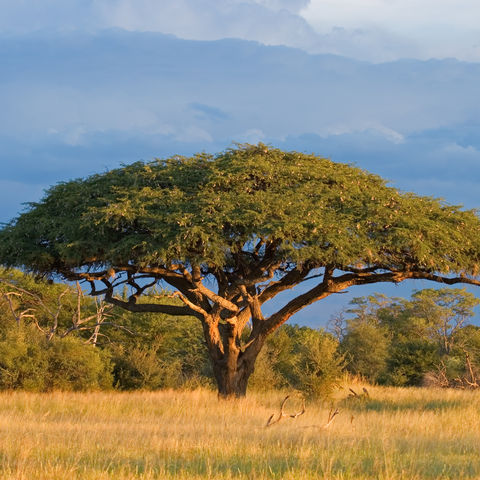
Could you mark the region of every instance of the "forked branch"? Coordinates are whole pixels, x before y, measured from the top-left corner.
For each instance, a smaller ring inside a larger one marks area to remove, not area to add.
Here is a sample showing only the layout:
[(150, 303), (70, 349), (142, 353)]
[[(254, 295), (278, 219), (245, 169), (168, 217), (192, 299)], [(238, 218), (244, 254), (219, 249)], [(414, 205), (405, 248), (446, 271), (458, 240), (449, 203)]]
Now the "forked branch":
[(337, 414), (338, 416), (339, 412), (338, 408), (335, 408), (334, 410), (333, 406), (330, 410), (327, 423), (321, 428), (326, 429), (332, 424), (332, 423), (336, 416)]
[(303, 428), (310, 428), (319, 429), (323, 430), (328, 429), (333, 422), (336, 417), (339, 413), (339, 412), (338, 408), (332, 406), (329, 412), (328, 419), (326, 423), (322, 425), (309, 425), (301, 427)]
[(302, 407), (301, 411), (291, 414), (284, 412), (284, 408), (287, 401), (290, 397), (288, 394), (281, 403), (279, 412), (277, 418), (275, 418), (275, 413), (270, 416), (265, 427), (271, 426), (279, 422), (284, 418), (290, 418), (294, 419), (304, 414), (306, 410), (305, 405), (305, 400), (302, 396)]

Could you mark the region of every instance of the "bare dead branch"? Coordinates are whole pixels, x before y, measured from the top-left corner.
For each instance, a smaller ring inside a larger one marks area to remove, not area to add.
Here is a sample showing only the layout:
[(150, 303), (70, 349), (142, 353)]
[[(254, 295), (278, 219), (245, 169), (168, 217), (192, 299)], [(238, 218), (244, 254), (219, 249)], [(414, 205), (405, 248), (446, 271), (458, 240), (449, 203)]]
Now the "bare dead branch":
[(334, 410), (333, 406), (330, 410), (327, 423), (321, 428), (325, 429), (329, 428), (332, 423), (337, 415), (339, 414), (339, 412), (338, 408), (335, 408)]
[[(324, 430), (329, 428), (338, 414), (339, 414), (339, 412), (338, 408), (332, 406), (329, 412), (327, 421), (325, 424), (321, 425), (310, 425), (302, 426), (302, 428), (312, 428)], [(353, 422), (353, 417), (352, 415), (351, 422)]]
[(306, 410), (305, 405), (305, 400), (302, 396), (302, 410), (298, 412), (291, 414), (285, 413), (284, 410), (285, 405), (290, 397), (288, 394), (283, 400), (280, 405), (280, 410), (278, 414), (277, 418), (275, 418), (275, 413), (270, 416), (265, 426), (266, 428), (271, 426), (279, 422), (284, 418), (290, 418), (294, 419), (304, 414)]
[(18, 326), (20, 323), (22, 318), (21, 314), (17, 316), (15, 309), (12, 302), (11, 295), (17, 296), (21, 296), (19, 293), (15, 292), (8, 292), (3, 294), (3, 297), (7, 300), (9, 307), (10, 310)]
[(349, 388), (350, 394), (349, 392), (348, 398), (362, 399), (371, 397), (370, 396), (368, 390), (364, 387), (362, 388), (363, 392), (364, 393), (359, 394), (354, 390), (351, 388)]

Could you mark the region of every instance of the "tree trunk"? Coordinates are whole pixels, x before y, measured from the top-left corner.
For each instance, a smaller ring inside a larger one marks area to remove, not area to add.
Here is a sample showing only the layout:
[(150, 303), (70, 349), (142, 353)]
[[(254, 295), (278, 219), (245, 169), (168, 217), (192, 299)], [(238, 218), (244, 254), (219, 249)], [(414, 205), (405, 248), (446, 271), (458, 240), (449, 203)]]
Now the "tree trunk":
[(262, 335), (257, 335), (245, 345), (242, 346), (240, 339), (241, 332), (238, 327), (237, 319), (231, 319), (229, 323), (220, 324), (220, 319), (211, 318), (210, 321), (203, 323), (204, 334), (209, 353), (210, 360), (213, 368), (213, 373), (217, 384), (219, 397), (225, 398), (240, 397), (246, 396), (248, 381), (253, 372), (256, 359), (264, 343), (265, 337)]
[(239, 397), (245, 397), (249, 378), (253, 372), (256, 356), (240, 354), (232, 355), (233, 352), (227, 352), (224, 357), (218, 361), (212, 359), (213, 372), (217, 383), (219, 396), (224, 398)]

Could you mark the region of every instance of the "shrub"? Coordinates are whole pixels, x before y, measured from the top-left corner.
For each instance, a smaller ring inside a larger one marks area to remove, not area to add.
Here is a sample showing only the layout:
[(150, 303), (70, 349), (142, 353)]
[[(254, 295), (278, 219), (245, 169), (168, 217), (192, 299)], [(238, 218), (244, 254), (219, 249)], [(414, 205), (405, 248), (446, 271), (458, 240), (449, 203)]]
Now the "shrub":
[(45, 354), (45, 339), (41, 336), (31, 327), (22, 327), (10, 329), (6, 332), (4, 337), (0, 342), (0, 389), (23, 389), (33, 391), (41, 391), (45, 390), (45, 380), (48, 360)]
[(389, 344), (390, 342), (385, 331), (377, 325), (365, 322), (352, 323), (342, 342), (341, 346), (342, 350), (346, 354), (349, 361), (347, 367), (350, 372), (356, 375), (359, 375), (371, 382), (377, 382), (385, 371), (387, 363)]
[(315, 333), (305, 336), (299, 346), (299, 350), (295, 370), (297, 378), (297, 388), (307, 396), (313, 398), (328, 399), (331, 395), (336, 387), (338, 378), (341, 376), (343, 367), (344, 359), (338, 353), (338, 342), (331, 336), (321, 331), (314, 331)]
[(111, 367), (109, 360), (103, 352), (90, 345), (85, 345), (81, 339), (72, 337), (47, 341), (45, 336), (31, 326), (21, 326), (9, 330), (0, 342), (0, 389), (23, 389), (33, 391), (50, 391), (55, 389), (66, 390), (86, 390), (112, 387)]
[(388, 363), (388, 371), (382, 380), (385, 383), (396, 386), (411, 386), (420, 385), (426, 373), (435, 369), (439, 362), (438, 345), (435, 343), (426, 341), (421, 339), (398, 342), (392, 350)]
[(258, 391), (268, 391), (283, 386), (285, 380), (277, 370), (278, 362), (278, 356), (276, 351), (271, 344), (267, 343), (258, 356), (255, 365), (255, 369), (249, 380), (249, 388)]
[(111, 388), (113, 379), (111, 372), (111, 364), (107, 355), (98, 348), (91, 345), (86, 345), (83, 340), (73, 337), (67, 337), (62, 339), (54, 338), (48, 344), (45, 352), (47, 359), (47, 370), (45, 378), (45, 388), (48, 390), (66, 390), (81, 391), (105, 388)]

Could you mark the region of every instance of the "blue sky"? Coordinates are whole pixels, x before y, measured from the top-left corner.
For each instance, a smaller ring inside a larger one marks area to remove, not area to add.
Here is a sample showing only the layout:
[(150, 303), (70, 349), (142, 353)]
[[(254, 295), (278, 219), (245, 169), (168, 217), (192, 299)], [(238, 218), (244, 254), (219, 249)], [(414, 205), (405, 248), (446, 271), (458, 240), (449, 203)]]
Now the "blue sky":
[[(478, 188), (480, 181), (480, 2), (471, 0), (187, 0), (0, 0), (0, 167), (0, 221), (6, 222), (20, 211), (22, 202), (37, 200), (48, 185), (142, 159), (207, 150), (212, 153), (227, 148), (233, 142), (265, 142), (284, 148), (316, 153), (338, 161), (355, 163), (390, 180), (393, 185), (471, 208), (480, 207)], [(383, 289), (377, 286), (312, 307), (297, 320), (321, 323), (350, 297)], [(387, 294), (408, 295), (410, 286), (387, 290)], [(417, 283), (416, 288), (431, 286)]]

